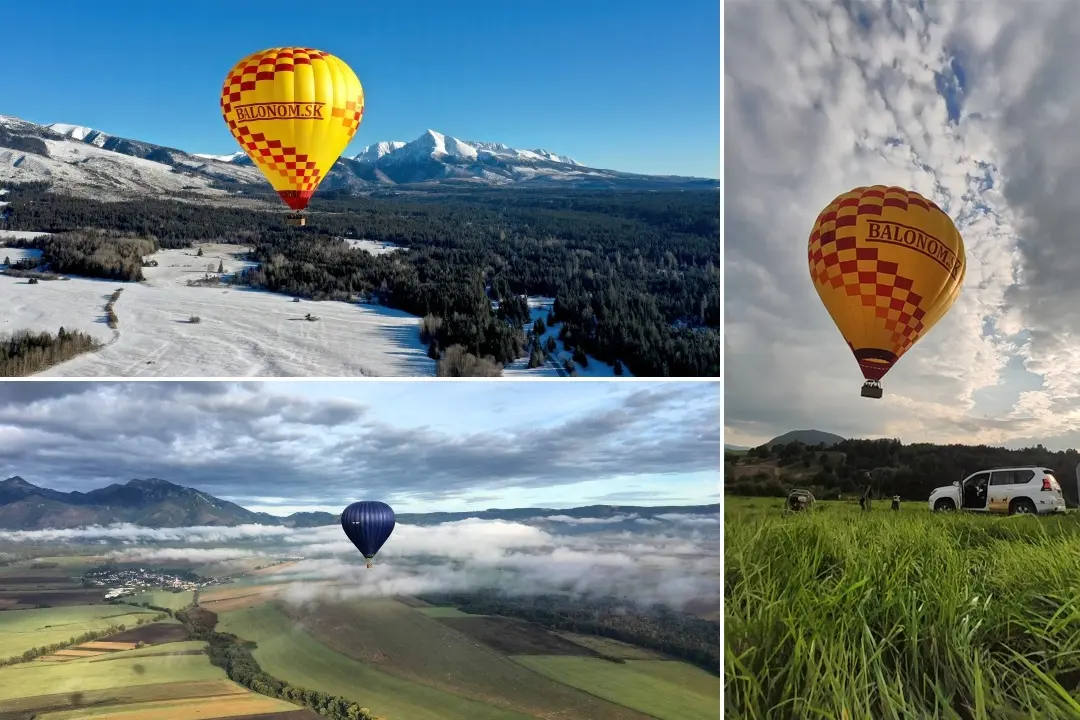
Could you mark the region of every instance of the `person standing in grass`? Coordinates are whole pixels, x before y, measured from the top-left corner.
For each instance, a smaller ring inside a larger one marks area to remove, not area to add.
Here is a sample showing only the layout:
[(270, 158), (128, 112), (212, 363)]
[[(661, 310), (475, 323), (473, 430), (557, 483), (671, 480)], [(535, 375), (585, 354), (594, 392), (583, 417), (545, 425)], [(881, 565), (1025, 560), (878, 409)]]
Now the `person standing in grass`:
[(892, 499), (891, 510), (896, 511), (900, 511), (900, 499), (898, 495), (894, 495)]
[(862, 510), (867, 511), (871, 510), (871, 485), (869, 473), (864, 471), (861, 478), (864, 484), (864, 489), (860, 501), (860, 506)]

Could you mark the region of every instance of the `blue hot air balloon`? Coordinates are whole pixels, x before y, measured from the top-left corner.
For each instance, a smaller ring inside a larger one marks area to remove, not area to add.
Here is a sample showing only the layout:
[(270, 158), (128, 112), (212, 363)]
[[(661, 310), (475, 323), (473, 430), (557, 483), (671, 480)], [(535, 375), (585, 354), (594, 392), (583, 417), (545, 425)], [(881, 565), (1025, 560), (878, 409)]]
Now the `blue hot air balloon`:
[(341, 525), (346, 535), (367, 560), (367, 567), (372, 568), (372, 559), (393, 532), (396, 523), (394, 511), (389, 505), (378, 501), (361, 501), (349, 505), (341, 514)]

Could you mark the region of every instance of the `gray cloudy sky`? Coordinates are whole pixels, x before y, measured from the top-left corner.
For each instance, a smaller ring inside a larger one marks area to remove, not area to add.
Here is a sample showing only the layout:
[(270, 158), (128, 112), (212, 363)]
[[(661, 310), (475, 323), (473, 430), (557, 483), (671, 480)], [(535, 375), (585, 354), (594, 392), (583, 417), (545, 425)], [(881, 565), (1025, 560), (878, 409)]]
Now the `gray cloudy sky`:
[[(725, 442), (739, 444), (757, 443), (788, 430), (813, 427), (849, 436), (894, 436), (903, 440), (1073, 447), (1080, 445), (1080, 183), (1080, 4), (1074, 0), (953, 0), (877, 2), (811, 0), (728, 0), (725, 4), (725, 198), (726, 305)], [(883, 401), (859, 398), (862, 375), (811, 285), (806, 264), (806, 240), (817, 213), (839, 193), (868, 184), (898, 184), (933, 198), (958, 224), (967, 246), (968, 270), (963, 293), (948, 315), (885, 377)]]
[(295, 382), (201, 383), (9, 382), (0, 384), (0, 478), (18, 475), (33, 483), (62, 490), (85, 490), (135, 478), (156, 477), (197, 488), (252, 509), (281, 514), (314, 508), (335, 512), (359, 497), (383, 497), (404, 512), (528, 506), (558, 507), (588, 504), (693, 504), (719, 501), (720, 391), (717, 384), (643, 382), (501, 383)]

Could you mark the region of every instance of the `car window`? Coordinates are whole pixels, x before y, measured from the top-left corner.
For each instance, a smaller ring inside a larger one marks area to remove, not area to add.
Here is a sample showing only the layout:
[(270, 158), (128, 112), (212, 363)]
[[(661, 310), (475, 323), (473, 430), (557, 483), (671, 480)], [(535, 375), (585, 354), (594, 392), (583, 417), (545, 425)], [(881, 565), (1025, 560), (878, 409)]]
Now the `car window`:
[(1014, 479), (1015, 471), (993, 471), (991, 475), (990, 485), (993, 486), (1010, 485), (1015, 483)]
[(981, 483), (986, 482), (990, 476), (990, 473), (986, 472), (982, 472), (974, 475), (965, 480), (965, 484), (977, 484)]
[(1035, 476), (1035, 471), (1030, 469), (1014, 470), (1013, 472), (1013, 484), (1025, 484), (1031, 481)]

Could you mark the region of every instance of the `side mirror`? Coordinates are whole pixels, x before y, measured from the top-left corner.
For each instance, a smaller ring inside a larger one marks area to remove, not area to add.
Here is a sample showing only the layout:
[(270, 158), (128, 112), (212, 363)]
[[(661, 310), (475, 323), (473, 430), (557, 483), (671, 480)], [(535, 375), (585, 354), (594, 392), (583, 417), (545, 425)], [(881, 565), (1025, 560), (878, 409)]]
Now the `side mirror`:
[(952, 484), (953, 486), (958, 487), (959, 487), (960, 484), (959, 481), (953, 481)]

